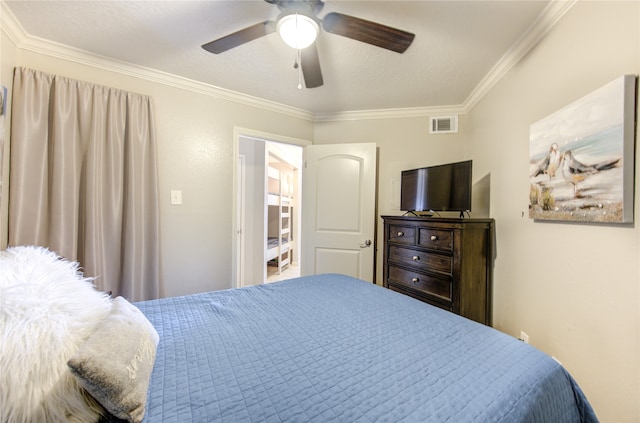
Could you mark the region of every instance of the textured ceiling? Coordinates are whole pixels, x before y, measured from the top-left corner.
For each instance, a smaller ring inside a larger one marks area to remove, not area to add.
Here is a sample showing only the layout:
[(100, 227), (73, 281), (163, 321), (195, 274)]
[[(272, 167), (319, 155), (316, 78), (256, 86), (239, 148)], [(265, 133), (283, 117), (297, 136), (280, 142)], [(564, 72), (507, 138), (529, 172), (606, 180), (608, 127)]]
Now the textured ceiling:
[(295, 53), (274, 33), (217, 55), (206, 52), (200, 45), (267, 19), (274, 20), (279, 12), (277, 7), (261, 0), (227, 1), (45, 1), (25, 0), (4, 2), (28, 35), (118, 60), (315, 113), (454, 106), (463, 104), (480, 82), (529, 29), (550, 2), (543, 1), (326, 1), (319, 17), (333, 11), (366, 19), (415, 33), (415, 41), (403, 55), (322, 31), (317, 43), (324, 80), (323, 87), (297, 90), (298, 74), (293, 68)]

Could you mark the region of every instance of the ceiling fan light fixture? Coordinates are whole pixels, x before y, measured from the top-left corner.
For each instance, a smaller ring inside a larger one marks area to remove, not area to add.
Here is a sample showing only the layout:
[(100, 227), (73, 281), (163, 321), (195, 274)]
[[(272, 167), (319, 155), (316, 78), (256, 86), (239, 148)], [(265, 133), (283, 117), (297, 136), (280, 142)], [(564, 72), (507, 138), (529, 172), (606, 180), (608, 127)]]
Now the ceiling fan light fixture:
[(297, 13), (291, 13), (280, 18), (277, 24), (277, 31), (285, 43), (291, 47), (297, 49), (303, 49), (311, 45), (316, 39), (319, 32), (319, 27), (315, 20), (305, 15)]

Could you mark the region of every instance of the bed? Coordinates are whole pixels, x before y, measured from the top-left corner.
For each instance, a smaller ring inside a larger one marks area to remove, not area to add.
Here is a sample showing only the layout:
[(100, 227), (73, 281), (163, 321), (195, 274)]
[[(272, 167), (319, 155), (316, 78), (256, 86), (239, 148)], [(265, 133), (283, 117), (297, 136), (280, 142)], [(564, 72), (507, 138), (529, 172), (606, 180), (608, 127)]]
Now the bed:
[(0, 254), (0, 422), (116, 422), (118, 417), (133, 423), (236, 422), (545, 422), (598, 422), (595, 414), (576, 382), (558, 362), (531, 346), (491, 328), (379, 286), (343, 275), (329, 274), (304, 277), (264, 285), (141, 302), (132, 304), (122, 297), (113, 298), (95, 289), (92, 279), (83, 277), (78, 264), (65, 260), (47, 249), (27, 246), (10, 248)]
[(550, 357), (531, 346), (490, 328), (378, 286), (342, 275), (318, 275), (253, 287), (143, 302), (136, 304), (157, 330), (160, 338), (154, 367), (151, 375), (144, 422), (511, 422), (596, 422), (597, 418), (579, 387), (563, 367)]
[(280, 249), (280, 254), (281, 254), (289, 250), (289, 242), (288, 238), (280, 238), (280, 242), (278, 237), (267, 237), (267, 261), (271, 260), (278, 257), (279, 253), (279, 247)]

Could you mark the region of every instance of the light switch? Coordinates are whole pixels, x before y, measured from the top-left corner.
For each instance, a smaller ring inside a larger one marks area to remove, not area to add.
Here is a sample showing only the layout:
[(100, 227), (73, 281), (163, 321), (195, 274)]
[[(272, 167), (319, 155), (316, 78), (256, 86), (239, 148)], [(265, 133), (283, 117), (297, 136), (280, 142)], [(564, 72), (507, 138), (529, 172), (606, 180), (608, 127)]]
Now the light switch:
[(182, 203), (182, 191), (180, 190), (171, 190), (171, 204), (174, 205), (181, 205)]

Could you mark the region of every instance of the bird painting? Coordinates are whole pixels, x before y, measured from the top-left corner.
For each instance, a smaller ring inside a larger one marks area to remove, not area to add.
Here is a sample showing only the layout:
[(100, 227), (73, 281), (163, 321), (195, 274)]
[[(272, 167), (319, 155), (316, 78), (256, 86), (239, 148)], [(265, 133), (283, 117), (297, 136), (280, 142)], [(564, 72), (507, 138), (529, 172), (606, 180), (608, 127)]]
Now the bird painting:
[(574, 197), (578, 198), (578, 184), (590, 176), (600, 172), (615, 168), (621, 159), (621, 158), (608, 160), (595, 164), (588, 165), (581, 162), (576, 159), (570, 149), (562, 154), (561, 160), (562, 162), (562, 173), (565, 180), (574, 185)]
[(550, 180), (555, 177), (555, 175), (561, 161), (561, 155), (557, 144), (553, 143), (550, 147), (549, 152), (544, 159), (538, 166), (530, 177), (535, 177), (543, 174), (547, 174)]
[(571, 103), (531, 124), (529, 135), (529, 158), (526, 171), (529, 175), (529, 217), (533, 220), (587, 222), (629, 223), (634, 221), (634, 165), (635, 119), (637, 99), (637, 75), (624, 75), (589, 93)]

